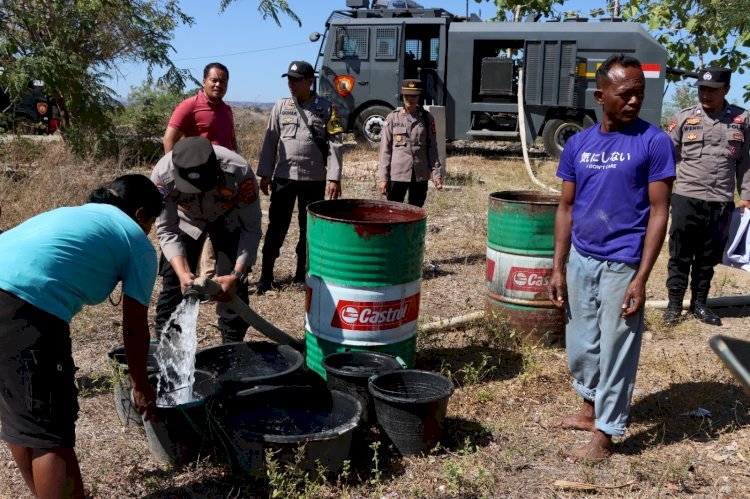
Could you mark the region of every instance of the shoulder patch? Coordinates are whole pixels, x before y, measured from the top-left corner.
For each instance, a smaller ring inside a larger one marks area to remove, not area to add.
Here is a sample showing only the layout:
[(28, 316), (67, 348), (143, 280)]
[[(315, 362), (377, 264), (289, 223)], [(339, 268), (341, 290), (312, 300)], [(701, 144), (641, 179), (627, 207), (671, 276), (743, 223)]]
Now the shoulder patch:
[(668, 128), (668, 132), (671, 132), (676, 126), (677, 125), (675, 121), (671, 121)]
[(242, 181), (239, 185), (239, 197), (241, 202), (247, 204), (251, 204), (257, 200), (257, 193), (255, 188), (255, 184), (253, 178), (249, 178)]

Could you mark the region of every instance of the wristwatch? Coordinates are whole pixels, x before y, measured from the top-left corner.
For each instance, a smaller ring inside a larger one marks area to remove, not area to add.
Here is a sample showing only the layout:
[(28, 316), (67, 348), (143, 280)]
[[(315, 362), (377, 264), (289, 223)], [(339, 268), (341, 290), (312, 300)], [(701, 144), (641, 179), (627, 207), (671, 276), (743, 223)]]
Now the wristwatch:
[(246, 272), (241, 272), (233, 269), (230, 273), (230, 275), (237, 277), (241, 283), (246, 283), (248, 275)]

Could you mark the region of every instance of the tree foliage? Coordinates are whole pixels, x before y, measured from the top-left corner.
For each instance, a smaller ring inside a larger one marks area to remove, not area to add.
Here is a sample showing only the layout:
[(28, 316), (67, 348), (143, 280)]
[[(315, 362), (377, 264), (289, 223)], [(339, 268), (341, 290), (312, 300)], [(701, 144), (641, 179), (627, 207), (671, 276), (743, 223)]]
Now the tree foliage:
[[(112, 110), (119, 106), (115, 93), (105, 83), (109, 77), (121, 74), (120, 67), (127, 63), (145, 64), (149, 81), (171, 90), (182, 91), (188, 83), (200, 84), (187, 71), (179, 68), (170, 60), (173, 50), (171, 43), (175, 29), (182, 25), (192, 25), (195, 21), (181, 10), (179, 0), (0, 0), (0, 85), (12, 98), (17, 99), (33, 80), (43, 80), (47, 94), (57, 102), (66, 129), (80, 128), (84, 136), (90, 132), (100, 135), (112, 127)], [(258, 0), (260, 14), (264, 19), (271, 17), (279, 26), (281, 13), (300, 23), (299, 19), (291, 10), (286, 0)], [(221, 11), (236, 0), (219, 0), (218, 7)], [(156, 71), (163, 73), (157, 78), (153, 78)]]
[[(643, 24), (668, 51), (668, 66), (686, 70), (692, 70), (711, 65), (725, 66), (742, 74), (750, 65), (747, 50), (750, 45), (749, 14), (750, 0), (664, 0), (657, 2), (644, 2), (636, 0), (630, 0), (623, 5), (623, 14), (626, 19)], [(750, 97), (750, 88), (746, 87), (745, 98)]]
[(4, 27), (0, 36), (0, 66), (5, 67), (0, 82), (12, 96), (17, 96), (33, 80), (44, 80), (47, 93), (58, 102), (65, 125), (86, 125), (97, 126), (106, 123), (106, 111), (117, 105), (113, 91), (105, 85), (106, 76), (118, 74), (120, 65), (129, 62), (146, 63), (150, 75), (156, 66), (166, 68), (162, 81), (172, 86), (184, 86), (190, 74), (179, 69), (169, 59), (171, 37), (175, 28), (182, 23), (190, 24), (194, 21), (179, 10), (178, 0), (0, 0), (0, 24)]
[(666, 129), (673, 118), (682, 110), (695, 105), (698, 101), (697, 91), (696, 88), (683, 83), (684, 84), (677, 84), (675, 91), (670, 101), (665, 103), (662, 114), (661, 125), (662, 129)]
[(525, 16), (529, 14), (540, 14), (543, 16), (551, 16), (556, 5), (563, 5), (564, 0), (475, 0), (476, 3), (490, 2), (495, 4), (497, 8), (495, 17), (490, 20), (497, 21), (519, 21)]
[[(290, 8), (286, 0), (260, 0), (258, 8), (263, 20), (267, 20), (270, 16), (278, 26), (281, 26), (279, 15), (281, 13), (289, 17), (300, 26), (302, 25), (301, 21), (297, 15)], [(221, 0), (220, 9), (223, 12), (229, 5), (238, 0)]]

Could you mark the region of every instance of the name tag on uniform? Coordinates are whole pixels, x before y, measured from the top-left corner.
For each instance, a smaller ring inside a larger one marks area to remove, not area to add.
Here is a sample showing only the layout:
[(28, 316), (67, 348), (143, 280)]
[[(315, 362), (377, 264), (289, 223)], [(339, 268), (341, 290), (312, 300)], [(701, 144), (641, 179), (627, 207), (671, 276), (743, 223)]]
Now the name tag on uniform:
[(686, 124), (691, 125), (697, 124), (700, 122), (700, 118), (690, 118), (686, 120)]

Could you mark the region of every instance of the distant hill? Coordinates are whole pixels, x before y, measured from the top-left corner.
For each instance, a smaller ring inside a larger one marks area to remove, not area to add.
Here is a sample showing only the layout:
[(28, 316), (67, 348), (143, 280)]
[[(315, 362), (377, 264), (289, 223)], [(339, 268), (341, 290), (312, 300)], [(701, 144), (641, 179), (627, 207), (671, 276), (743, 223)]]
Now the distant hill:
[(258, 102), (242, 101), (226, 101), (230, 106), (235, 107), (239, 107), (253, 109), (267, 110), (271, 110), (274, 104), (273, 102), (267, 103)]

